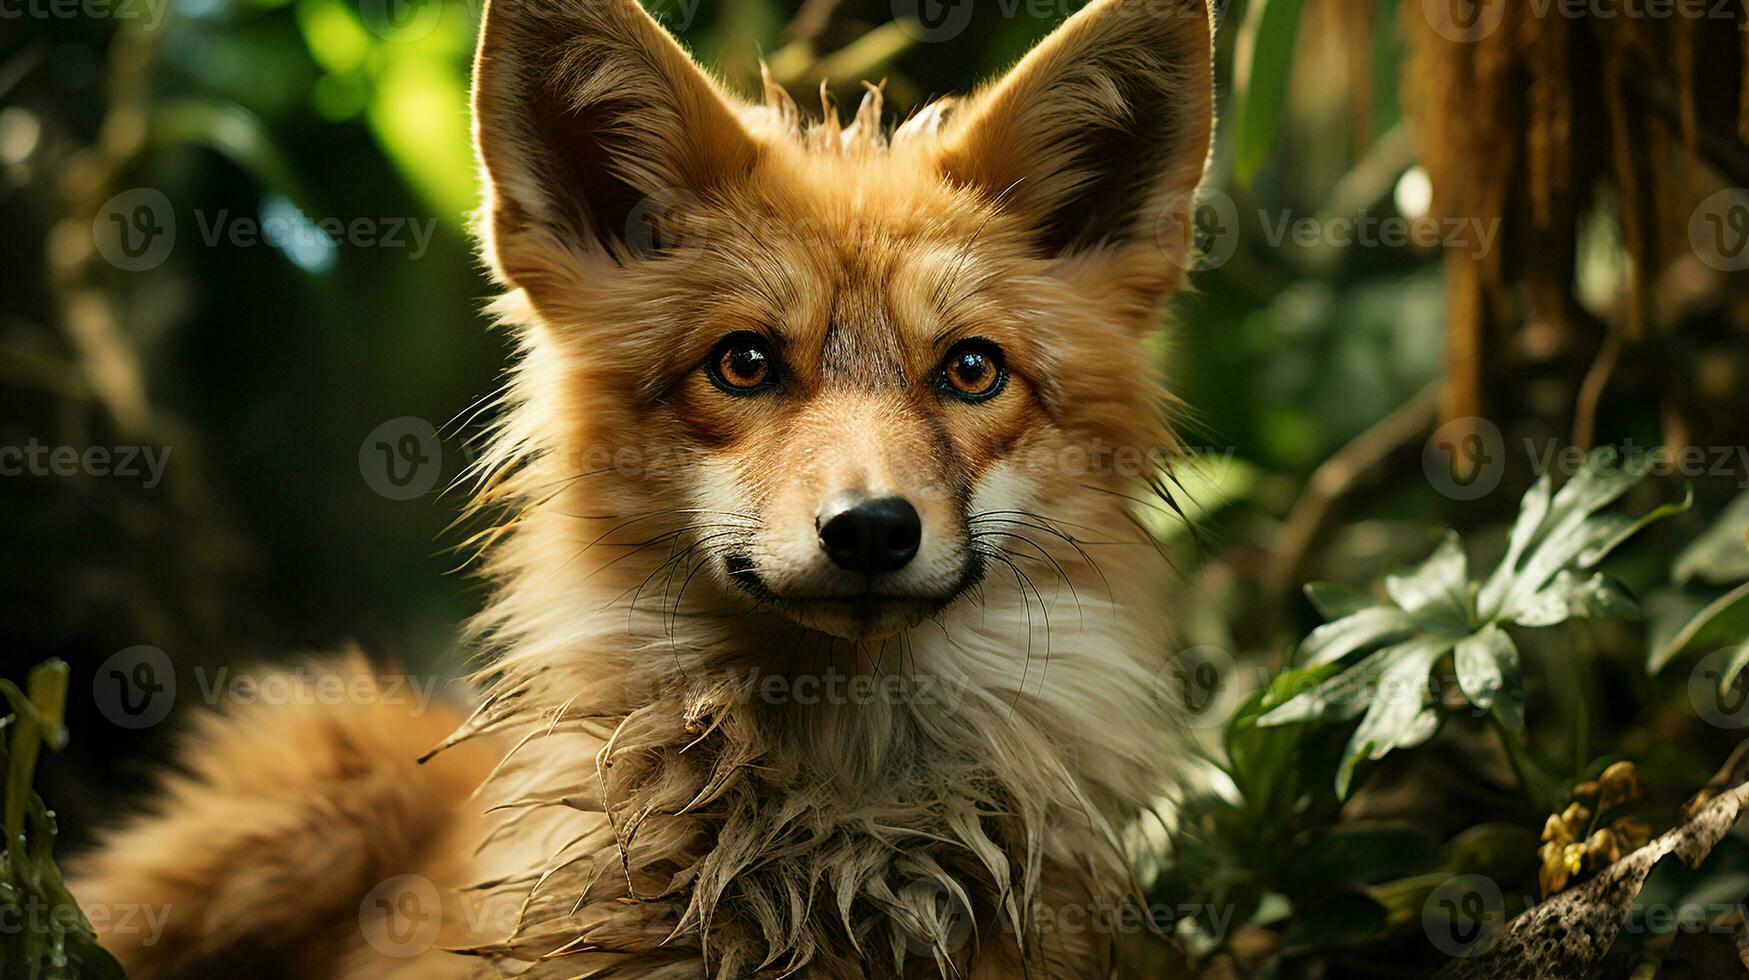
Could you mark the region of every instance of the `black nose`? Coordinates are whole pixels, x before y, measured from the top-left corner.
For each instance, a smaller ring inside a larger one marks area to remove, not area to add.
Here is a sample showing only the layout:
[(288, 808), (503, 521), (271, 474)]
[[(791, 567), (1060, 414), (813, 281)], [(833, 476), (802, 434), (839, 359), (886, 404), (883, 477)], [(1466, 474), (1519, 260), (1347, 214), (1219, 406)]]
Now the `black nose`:
[(917, 553), (921, 535), (920, 518), (913, 506), (902, 497), (863, 499), (851, 497), (836, 499), (823, 508), (817, 520), (818, 532), (822, 546), (836, 565), (847, 570), (868, 574), (892, 571), (905, 566)]

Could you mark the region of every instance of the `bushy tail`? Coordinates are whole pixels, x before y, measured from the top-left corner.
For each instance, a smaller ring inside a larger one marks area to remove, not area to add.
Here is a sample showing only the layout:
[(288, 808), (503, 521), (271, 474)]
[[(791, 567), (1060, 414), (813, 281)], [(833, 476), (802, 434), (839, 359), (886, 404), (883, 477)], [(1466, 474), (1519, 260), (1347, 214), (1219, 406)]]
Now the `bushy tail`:
[(167, 777), (149, 812), (123, 824), (75, 868), (73, 888), (107, 948), (121, 960), (133, 980), (177, 978), (390, 976), (421, 962), (420, 977), (462, 975), (462, 963), (437, 965), (439, 937), (449, 898), (477, 832), (467, 798), (491, 764), (483, 749), (463, 744), (422, 765), (416, 761), (462, 721), (456, 708), (422, 701), (411, 688), (377, 672), (359, 655), (297, 671), (262, 675), (256, 704), (201, 716), (181, 747), (179, 771)]

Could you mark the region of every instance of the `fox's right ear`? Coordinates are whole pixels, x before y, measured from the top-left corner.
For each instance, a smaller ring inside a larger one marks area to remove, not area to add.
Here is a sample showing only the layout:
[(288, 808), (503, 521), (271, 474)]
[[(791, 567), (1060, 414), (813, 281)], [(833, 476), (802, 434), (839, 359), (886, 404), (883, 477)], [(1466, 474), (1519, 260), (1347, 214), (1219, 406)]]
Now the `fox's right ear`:
[(752, 168), (757, 150), (727, 98), (672, 37), (633, 0), (490, 0), (484, 13), (474, 72), (474, 137), (486, 184), (482, 233), (487, 257), (506, 280), (527, 290), (538, 305), (546, 282), (566, 278), (566, 257), (609, 257), (623, 262), (640, 251), (638, 238), (649, 230), (628, 226), (646, 220), (647, 201), (693, 200)]

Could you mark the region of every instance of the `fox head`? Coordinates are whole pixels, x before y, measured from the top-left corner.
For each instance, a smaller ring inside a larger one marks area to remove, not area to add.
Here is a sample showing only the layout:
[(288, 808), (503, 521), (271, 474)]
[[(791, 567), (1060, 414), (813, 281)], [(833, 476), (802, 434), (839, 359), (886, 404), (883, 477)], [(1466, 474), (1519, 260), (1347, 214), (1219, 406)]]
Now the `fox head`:
[(583, 602), (695, 601), (856, 641), (880, 640), (943, 613), (994, 575), (1023, 577), (1016, 541), (1094, 537), (1124, 523), (1126, 498), (1158, 476), (1154, 455), (1172, 446), (1147, 336), (1187, 260), (1189, 216), (1211, 143), (1211, 18), (1207, 0), (1093, 0), (997, 82), (965, 101), (932, 104), (889, 133), (874, 88), (848, 127), (832, 111), (810, 123), (769, 79), (763, 105), (731, 96), (632, 0), (494, 0), (487, 10), (476, 66), (475, 131), (487, 192), (479, 227), (487, 262), (511, 291), (502, 308), (520, 327), (521, 357), (488, 489), (516, 500), (518, 533), (538, 527), (539, 557), (499, 570), (551, 598), (574, 586)]

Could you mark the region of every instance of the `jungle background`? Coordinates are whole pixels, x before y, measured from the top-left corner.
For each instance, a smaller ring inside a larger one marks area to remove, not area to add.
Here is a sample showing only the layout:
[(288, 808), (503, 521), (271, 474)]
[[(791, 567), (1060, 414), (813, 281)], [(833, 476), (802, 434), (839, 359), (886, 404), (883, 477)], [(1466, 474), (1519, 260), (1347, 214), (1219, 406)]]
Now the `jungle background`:
[[(1194, 291), (1175, 302), (1159, 355), (1184, 406), (1191, 457), (1173, 473), (1175, 512), (1137, 505), (1185, 577), (1183, 649), (1163, 685), (1179, 694), (1198, 759), (1185, 792), (1163, 803), (1149, 896), (1183, 953), (1150, 969), (1220, 977), (1418, 977), (1510, 952), (1505, 925), (1527, 907), (1623, 868), (1646, 841), (1731, 801), (1748, 709), (1736, 680), (1749, 639), (1749, 288), (1749, 11), (1740, 1), (1234, 0), (1218, 3), (1219, 145), (1197, 222)], [(379, 660), (449, 677), (465, 662), (455, 631), (480, 600), (451, 547), (476, 407), (493, 391), (507, 348), (480, 311), (490, 291), (465, 233), (477, 190), (468, 142), (467, 75), (479, 9), (459, 0), (6, 0), (0, 15), (0, 445), (28, 450), (0, 480), (0, 674), (17, 682), (47, 657), (67, 662), (66, 744), (40, 761), (36, 780), (69, 854), (145, 785), (180, 716), (140, 725), (105, 701), (103, 667), (163, 655), (185, 692), (218, 669), (359, 645)], [(799, 98), (820, 85), (853, 106), (865, 79), (880, 79), (897, 114), (999, 72), (1071, 12), (1073, 0), (652, 0), (651, 8), (734, 86), (756, 93), (759, 58)], [(1687, 864), (1649, 859), (1637, 906), (1574, 975), (1713, 977), (1744, 974), (1742, 901), (1749, 896), (1749, 835), (1720, 828)], [(1379, 604), (1420, 615), (1426, 586), (1455, 587), (1457, 624), (1412, 682), (1417, 696), (1403, 717), (1300, 708), (1257, 722), (1319, 683), (1367, 674), (1355, 655), (1429, 631), (1428, 620), (1358, 634), (1338, 624)], [(1484, 570), (1513, 557), (1520, 501), (1549, 513), (1526, 542), (1580, 535), (1610, 555), (1566, 556), (1557, 613), (1488, 616)], [(1633, 472), (1607, 489), (1548, 502), (1535, 481), (1588, 480), (1609, 445)]]

